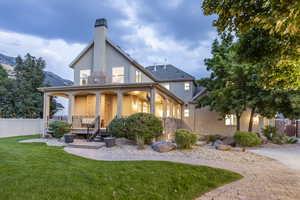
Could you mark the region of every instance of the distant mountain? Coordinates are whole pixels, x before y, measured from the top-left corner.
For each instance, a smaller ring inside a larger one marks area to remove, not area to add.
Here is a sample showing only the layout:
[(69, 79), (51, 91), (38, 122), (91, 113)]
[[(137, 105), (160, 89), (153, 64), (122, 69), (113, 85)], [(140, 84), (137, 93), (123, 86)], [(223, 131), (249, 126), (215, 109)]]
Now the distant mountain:
[(44, 71), (45, 76), (44, 83), (51, 86), (62, 86), (73, 85), (73, 82), (69, 80), (61, 78), (61, 77), (53, 73), (48, 71)]
[(16, 64), (16, 58), (14, 57), (7, 56), (0, 53), (0, 63), (2, 64), (6, 64), (11, 66), (15, 66)]
[[(48, 71), (44, 71), (45, 78), (44, 80), (44, 84), (51, 86), (62, 86), (73, 85), (73, 82), (69, 80), (61, 78), (61, 77), (53, 73)], [(12, 74), (12, 70), (16, 64), (16, 58), (14, 57), (7, 56), (0, 53), (0, 64), (2, 64), (5, 70), (6, 69), (11, 76)]]

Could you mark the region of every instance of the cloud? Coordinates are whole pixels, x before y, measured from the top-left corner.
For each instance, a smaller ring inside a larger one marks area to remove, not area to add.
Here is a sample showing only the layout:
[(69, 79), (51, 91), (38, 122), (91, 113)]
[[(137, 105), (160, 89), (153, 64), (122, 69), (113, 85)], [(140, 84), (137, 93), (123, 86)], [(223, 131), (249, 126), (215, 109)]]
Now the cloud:
[(61, 39), (46, 39), (30, 35), (5, 31), (0, 29), (0, 53), (2, 53), (11, 56), (15, 56), (19, 55), (24, 56), (27, 52), (36, 57), (41, 57), (46, 60), (47, 65), (45, 70), (51, 71), (61, 76), (61, 77), (73, 80), (73, 74), (72, 69), (68, 67), (69, 63), (76, 57), (85, 46), (85, 44), (77, 43), (68, 43)]
[(212, 40), (216, 37), (216, 33), (212, 31), (208, 31), (204, 40), (198, 39), (197, 41), (179, 40), (171, 34), (167, 35), (162, 34), (156, 25), (157, 24), (148, 24), (141, 21), (140, 13), (143, 9), (143, 4), (140, 4), (139, 1), (125, 1), (123, 0), (118, 2), (118, 4), (113, 4), (112, 7), (123, 13), (127, 17), (119, 21), (119, 24), (125, 29), (130, 29), (131, 31), (121, 36), (122, 43), (126, 44), (125, 50), (129, 53), (142, 64), (146, 66), (148, 65), (170, 63), (186, 71), (199, 78), (209, 75), (203, 63), (204, 58), (210, 57), (210, 47)]

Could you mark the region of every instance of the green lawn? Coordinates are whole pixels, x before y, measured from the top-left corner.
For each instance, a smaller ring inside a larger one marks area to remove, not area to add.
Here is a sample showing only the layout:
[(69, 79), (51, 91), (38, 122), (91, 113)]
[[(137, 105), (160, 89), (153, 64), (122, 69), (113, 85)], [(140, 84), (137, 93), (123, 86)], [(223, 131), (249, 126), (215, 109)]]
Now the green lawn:
[(21, 144), (16, 142), (19, 140), (32, 138), (33, 136), (28, 137), (17, 137), (0, 139), (0, 199), (5, 200), (16, 199), (25, 200), (62, 199), (60, 200), (75, 199), (85, 199), (89, 200), (96, 199), (101, 200), (110, 199), (125, 199), (132, 200), (136, 199), (140, 200), (144, 199), (159, 200), (193, 199), (210, 190), (227, 183), (240, 179), (241, 175), (226, 170), (213, 168), (202, 166), (195, 166), (169, 162), (147, 161), (109, 162), (91, 160), (71, 155), (63, 151), (62, 147), (50, 147), (44, 144), (39, 143)]

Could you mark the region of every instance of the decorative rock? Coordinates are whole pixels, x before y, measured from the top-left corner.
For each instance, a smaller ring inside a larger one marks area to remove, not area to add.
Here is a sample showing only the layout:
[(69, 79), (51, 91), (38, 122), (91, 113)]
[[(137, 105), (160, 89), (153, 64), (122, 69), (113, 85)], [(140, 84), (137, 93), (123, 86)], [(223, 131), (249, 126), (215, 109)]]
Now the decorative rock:
[(198, 135), (198, 140), (201, 141), (206, 141), (207, 140), (207, 136), (203, 135)]
[(176, 147), (176, 144), (170, 142), (160, 141), (162, 142), (157, 142), (151, 145), (151, 146), (154, 151), (161, 152), (161, 153), (164, 152), (168, 152), (172, 150), (176, 149), (177, 145)]
[(218, 147), (220, 145), (224, 145), (224, 143), (220, 140), (216, 140), (213, 144), (213, 146)]
[(243, 152), (245, 150), (243, 148), (239, 147), (235, 147), (231, 149), (232, 151)]
[(222, 141), (225, 145), (229, 145), (234, 146), (235, 145), (235, 141), (233, 137), (227, 137)]
[(197, 141), (196, 144), (198, 146), (203, 146), (207, 144), (206, 141)]
[(229, 145), (218, 145), (216, 148), (216, 149), (224, 151), (227, 151), (231, 149), (231, 146)]

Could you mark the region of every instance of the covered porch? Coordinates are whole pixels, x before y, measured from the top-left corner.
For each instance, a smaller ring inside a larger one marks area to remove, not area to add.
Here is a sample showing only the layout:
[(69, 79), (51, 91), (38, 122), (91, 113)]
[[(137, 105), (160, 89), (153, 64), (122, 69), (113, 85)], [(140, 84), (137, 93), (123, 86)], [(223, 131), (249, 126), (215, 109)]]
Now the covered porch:
[[(54, 120), (65, 120), (72, 124), (72, 132), (76, 134), (85, 134), (88, 132), (92, 132), (96, 129), (100, 130), (105, 129), (109, 125), (110, 121), (116, 117), (126, 117), (132, 114), (141, 112), (146, 113), (151, 113), (162, 119), (165, 126), (166, 119), (181, 120), (182, 116), (182, 108), (183, 102), (170, 92), (158, 84), (154, 83), (150, 84), (138, 84), (116, 85), (88, 86), (71, 86), (56, 88), (41, 88), (40, 90), (44, 92), (44, 136), (48, 128), (49, 123)], [(68, 99), (68, 113), (66, 117), (50, 116), (50, 98), (54, 96), (60, 96)]]

